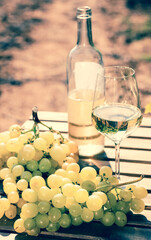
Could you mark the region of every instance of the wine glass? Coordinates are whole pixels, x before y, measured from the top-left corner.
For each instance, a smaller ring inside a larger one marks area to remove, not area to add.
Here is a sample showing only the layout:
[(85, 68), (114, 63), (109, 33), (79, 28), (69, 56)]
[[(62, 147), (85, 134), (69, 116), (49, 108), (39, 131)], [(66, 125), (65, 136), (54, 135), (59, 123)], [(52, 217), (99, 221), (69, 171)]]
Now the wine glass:
[[(115, 146), (115, 174), (118, 179), (120, 179), (120, 144), (122, 140), (130, 135), (141, 123), (142, 119), (142, 115), (140, 107), (140, 102), (138, 89), (137, 82), (135, 76), (135, 71), (131, 68), (123, 66), (110, 66), (104, 68), (104, 75), (97, 75), (96, 87), (94, 95), (93, 103), (92, 116), (92, 121), (97, 130), (110, 139), (114, 142)], [(103, 92), (102, 91), (102, 87), (103, 77), (105, 84)], [(98, 99), (102, 99), (99, 104)]]

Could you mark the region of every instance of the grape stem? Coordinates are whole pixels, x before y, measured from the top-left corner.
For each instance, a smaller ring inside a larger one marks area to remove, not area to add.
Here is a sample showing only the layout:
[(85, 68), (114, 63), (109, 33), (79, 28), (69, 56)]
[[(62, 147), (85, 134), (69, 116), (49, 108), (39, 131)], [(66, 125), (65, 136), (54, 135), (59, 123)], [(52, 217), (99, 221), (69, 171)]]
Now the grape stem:
[(33, 127), (31, 127), (33, 128), (27, 131), (23, 133), (25, 133), (29, 132), (34, 131), (34, 132), (37, 136), (37, 130), (40, 130), (36, 128), (38, 128), (38, 124), (40, 124), (49, 129), (52, 133), (56, 133), (56, 134), (60, 135), (61, 141), (62, 142), (64, 142), (64, 138), (60, 132), (55, 130), (51, 127), (48, 126), (39, 120), (38, 115), (38, 108), (35, 106), (32, 110), (32, 115), (34, 123)]
[[(118, 187), (131, 184), (141, 181), (143, 178), (143, 176), (141, 176), (135, 180), (130, 181), (117, 184), (113, 185), (111, 185), (110, 189), (106, 192), (108, 192), (117, 187)], [(102, 186), (97, 188), (96, 187), (95, 191), (101, 191), (102, 188), (103, 190), (104, 186)], [(107, 185), (108, 187), (108, 184)]]

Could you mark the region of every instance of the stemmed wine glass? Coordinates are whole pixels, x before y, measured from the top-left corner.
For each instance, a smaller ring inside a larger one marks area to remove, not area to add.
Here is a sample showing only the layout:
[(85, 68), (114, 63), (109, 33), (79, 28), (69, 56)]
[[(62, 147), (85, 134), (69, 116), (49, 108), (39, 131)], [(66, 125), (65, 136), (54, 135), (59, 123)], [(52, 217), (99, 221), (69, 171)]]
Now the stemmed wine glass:
[[(120, 150), (120, 144), (123, 139), (127, 137), (141, 124), (142, 118), (142, 112), (141, 114), (139, 95), (137, 83), (135, 76), (135, 71), (131, 68), (123, 66), (111, 66), (109, 67), (105, 67), (104, 72), (104, 76), (98, 74), (97, 76), (96, 87), (94, 95), (92, 114), (92, 121), (97, 130), (110, 139), (114, 142), (115, 146), (115, 174), (118, 179), (120, 179), (120, 156), (119, 158)], [(102, 94), (102, 77), (105, 81), (104, 91)], [(102, 100), (98, 105), (100, 97)]]

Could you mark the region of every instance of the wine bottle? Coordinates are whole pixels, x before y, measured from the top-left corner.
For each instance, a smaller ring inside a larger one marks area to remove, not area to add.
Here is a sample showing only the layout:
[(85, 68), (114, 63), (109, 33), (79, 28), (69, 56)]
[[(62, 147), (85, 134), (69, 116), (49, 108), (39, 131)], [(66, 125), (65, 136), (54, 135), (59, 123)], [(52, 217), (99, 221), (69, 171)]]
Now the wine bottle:
[(98, 98), (95, 104), (96, 106), (101, 104), (103, 100), (104, 86), (104, 80), (103, 73), (104, 71), (102, 55), (99, 51), (94, 45), (92, 37), (91, 22), (91, 8), (87, 6), (77, 8), (77, 23), (78, 27), (77, 32), (77, 43), (75, 47), (70, 51), (67, 60), (67, 74), (68, 96), (68, 126), (69, 138), (77, 143), (79, 148), (79, 155), (84, 156), (93, 156), (102, 152), (104, 148), (104, 138), (95, 128), (92, 124), (91, 114), (92, 110), (93, 98), (96, 84), (97, 74), (103, 76), (98, 78), (100, 82), (99, 84), (99, 89), (95, 89), (98, 91)]

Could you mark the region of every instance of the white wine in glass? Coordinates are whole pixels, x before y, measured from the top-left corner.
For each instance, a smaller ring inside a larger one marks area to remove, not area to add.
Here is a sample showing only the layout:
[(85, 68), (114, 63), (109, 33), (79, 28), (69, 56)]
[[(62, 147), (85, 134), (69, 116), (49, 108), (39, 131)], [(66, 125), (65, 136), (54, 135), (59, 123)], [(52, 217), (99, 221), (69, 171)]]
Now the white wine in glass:
[[(115, 174), (119, 180), (120, 178), (120, 159), (119, 155), (120, 151), (120, 144), (122, 140), (130, 135), (141, 123), (142, 119), (142, 115), (140, 107), (140, 102), (139, 95), (136, 78), (135, 77), (135, 72), (132, 68), (121, 66), (112, 66), (110, 67), (106, 67), (104, 76), (105, 82), (104, 100), (103, 104), (97, 106), (95, 105), (92, 110), (92, 119), (93, 123), (97, 130), (110, 139), (114, 142), (115, 146)], [(98, 74), (96, 84), (96, 90), (94, 96), (94, 103), (99, 87), (99, 77), (103, 77)]]

